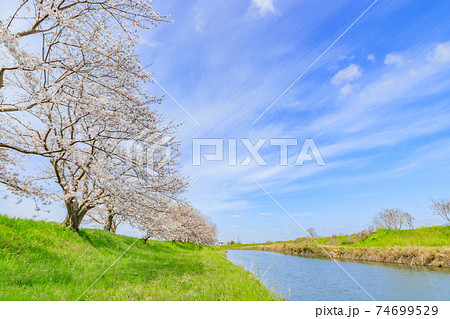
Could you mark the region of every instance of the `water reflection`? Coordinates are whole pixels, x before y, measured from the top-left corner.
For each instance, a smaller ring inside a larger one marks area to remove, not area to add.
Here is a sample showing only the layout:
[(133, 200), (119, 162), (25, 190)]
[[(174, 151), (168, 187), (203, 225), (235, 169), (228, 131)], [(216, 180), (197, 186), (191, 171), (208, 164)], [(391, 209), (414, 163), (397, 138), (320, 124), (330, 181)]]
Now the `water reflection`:
[[(291, 300), (371, 300), (369, 296), (332, 260), (307, 258), (260, 251), (229, 250), (226, 255), (229, 260), (251, 271), (276, 293), (279, 294), (276, 284), (279, 288), (284, 298), (288, 299), (290, 287)], [(338, 262), (375, 300), (450, 300), (450, 270), (426, 267), (414, 267), (391, 264), (348, 262)]]

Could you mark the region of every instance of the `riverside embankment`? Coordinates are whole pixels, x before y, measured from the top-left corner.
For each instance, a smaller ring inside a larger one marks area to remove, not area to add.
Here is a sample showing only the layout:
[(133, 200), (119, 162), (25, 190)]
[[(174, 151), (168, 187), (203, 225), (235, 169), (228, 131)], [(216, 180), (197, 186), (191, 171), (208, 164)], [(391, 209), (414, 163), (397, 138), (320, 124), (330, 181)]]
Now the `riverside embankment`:
[(346, 236), (340, 236), (322, 237), (313, 239), (307, 238), (300, 238), (290, 241), (272, 242), (256, 244), (242, 244), (221, 246), (223, 249), (244, 250), (254, 250), (267, 251), (305, 257), (328, 258), (347, 260), (377, 262), (401, 264), (416, 266), (426, 266), (450, 268), (450, 226), (421, 227), (414, 230), (379, 230), (375, 233), (363, 232)]
[(251, 273), (235, 265), (226, 259), (224, 251), (215, 248), (186, 243), (136, 240), (136, 238), (113, 234), (103, 230), (85, 229), (75, 232), (57, 223), (8, 218), (0, 215), (0, 300), (198, 300), (277, 300), (276, 296)]

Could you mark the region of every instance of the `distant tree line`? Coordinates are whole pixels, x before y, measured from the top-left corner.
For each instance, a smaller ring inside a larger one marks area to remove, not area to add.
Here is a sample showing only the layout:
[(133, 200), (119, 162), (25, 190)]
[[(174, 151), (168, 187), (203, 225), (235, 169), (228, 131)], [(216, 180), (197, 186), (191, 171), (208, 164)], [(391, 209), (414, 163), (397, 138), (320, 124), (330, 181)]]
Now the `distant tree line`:
[(437, 215), (443, 218), (449, 223), (450, 223), (450, 200), (446, 199), (436, 199), (432, 200), (432, 209), (435, 215)]
[[(414, 229), (414, 218), (409, 213), (397, 208), (395, 209), (383, 209), (378, 213), (376, 214), (367, 230), (364, 230), (357, 234), (358, 236), (352, 239), (355, 240), (361, 240), (369, 236), (379, 229), (399, 230), (406, 229)], [(448, 222), (450, 222), (450, 200), (446, 199), (431, 199), (431, 207), (433, 214), (441, 217)], [(308, 237), (313, 239), (319, 237), (315, 229), (311, 227), (306, 230)], [(333, 234), (332, 239), (338, 238)]]
[(413, 225), (414, 218), (410, 214), (399, 209), (384, 209), (376, 215), (373, 220), (372, 223), (375, 229), (385, 229), (400, 230), (404, 228), (414, 229), (414, 223)]
[[(375, 229), (389, 229), (393, 230), (410, 229), (414, 229), (414, 218), (410, 214), (399, 209), (382, 209), (374, 218), (372, 222), (372, 227)], [(446, 199), (431, 199), (431, 207), (433, 214), (434, 214), (443, 218), (448, 222), (450, 222), (450, 200)]]

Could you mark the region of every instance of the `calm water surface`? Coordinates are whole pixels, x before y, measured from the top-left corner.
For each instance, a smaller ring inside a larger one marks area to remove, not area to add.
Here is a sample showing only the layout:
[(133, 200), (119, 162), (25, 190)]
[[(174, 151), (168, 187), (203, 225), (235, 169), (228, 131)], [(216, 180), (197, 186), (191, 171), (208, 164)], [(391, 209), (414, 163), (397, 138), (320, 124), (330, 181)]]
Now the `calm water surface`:
[[(289, 287), (291, 292), (290, 300), (371, 300), (369, 296), (334, 262), (330, 260), (307, 258), (260, 251), (238, 250), (228, 250), (227, 257), (230, 261), (251, 271), (257, 276), (259, 267), (259, 278), (279, 296), (275, 283), (279, 288), (284, 298), (288, 299)], [(373, 263), (340, 262), (339, 263), (375, 300), (450, 300), (450, 270), (425, 267), (415, 267)]]

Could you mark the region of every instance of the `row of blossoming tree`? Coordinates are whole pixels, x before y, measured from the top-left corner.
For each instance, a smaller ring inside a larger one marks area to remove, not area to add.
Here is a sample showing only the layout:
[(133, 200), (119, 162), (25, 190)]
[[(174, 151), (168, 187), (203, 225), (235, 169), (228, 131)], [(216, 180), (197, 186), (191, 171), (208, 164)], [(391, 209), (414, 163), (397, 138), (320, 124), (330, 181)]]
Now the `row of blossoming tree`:
[(145, 93), (144, 86), (152, 81), (151, 75), (141, 66), (135, 49), (139, 42), (139, 32), (169, 21), (167, 17), (154, 12), (149, 2), (142, 0), (103, 0), (95, 1), (73, 0), (19, 0), (17, 7), (8, 18), (0, 21), (0, 183), (16, 196), (33, 198), (43, 204), (59, 201), (63, 201), (67, 212), (64, 224), (77, 231), (87, 215), (103, 223), (106, 229), (113, 231), (122, 220), (145, 231), (147, 238), (159, 238), (211, 244), (216, 240), (215, 227), (197, 211), (184, 202), (183, 195), (188, 185), (186, 179), (180, 174), (178, 142), (173, 138), (177, 125), (166, 119), (153, 107), (161, 103), (161, 98)]

